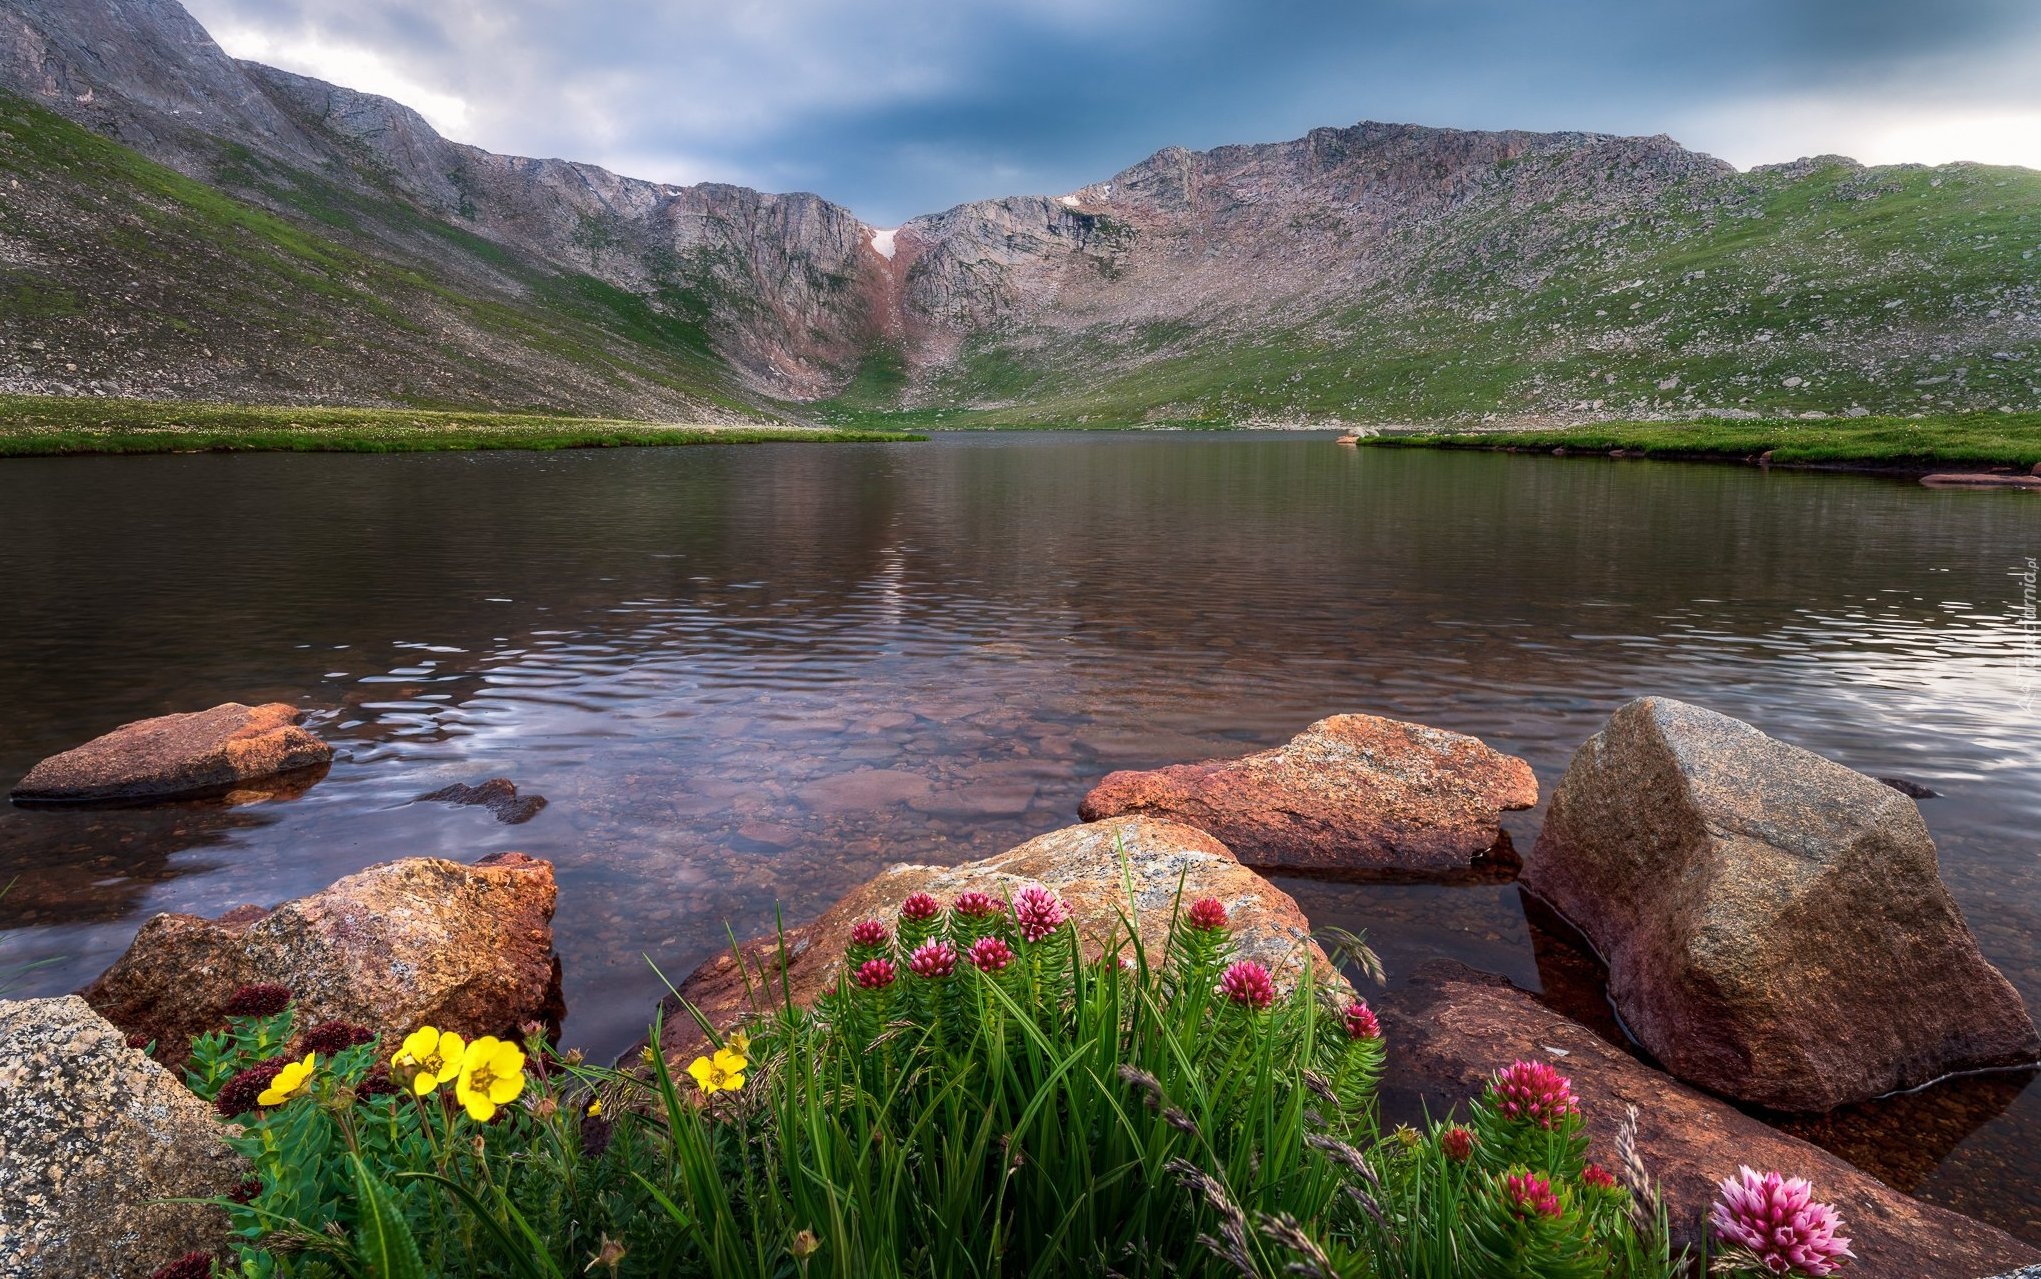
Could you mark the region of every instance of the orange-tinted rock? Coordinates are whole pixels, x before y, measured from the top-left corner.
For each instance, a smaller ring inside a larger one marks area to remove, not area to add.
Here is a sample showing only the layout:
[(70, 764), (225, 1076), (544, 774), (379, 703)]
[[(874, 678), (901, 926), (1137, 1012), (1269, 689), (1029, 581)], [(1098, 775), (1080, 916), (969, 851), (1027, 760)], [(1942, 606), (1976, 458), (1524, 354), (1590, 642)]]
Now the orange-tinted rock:
[(1444, 961), (1422, 967), (1407, 986), (1376, 1002), (1390, 1051), (1385, 1097), (1396, 1109), (1413, 1109), (1420, 1098), (1435, 1116), (1467, 1105), (1493, 1071), (1519, 1058), (1545, 1061), (1570, 1078), (1588, 1122), (1592, 1158), (1607, 1167), (1618, 1167), (1614, 1138), (1630, 1104), (1640, 1110), (1639, 1148), (1651, 1176), (1660, 1183), (1678, 1238), (1697, 1240), (1719, 1181), (1744, 1165), (1808, 1178), (1820, 1199), (1837, 1205), (1859, 1260), (1846, 1271), (1854, 1279), (1973, 1279), (2041, 1261), (2041, 1252), (1991, 1226), (1909, 1197), (1811, 1144), (1793, 1138), (1645, 1065), (1501, 979)]
[[(851, 927), (871, 917), (895, 926), (901, 902), (914, 891), (930, 892), (946, 905), (960, 892), (977, 889), (1003, 900), (1022, 887), (1038, 883), (1063, 897), (1088, 957), (1097, 957), (1108, 938), (1123, 937), (1121, 914), (1135, 918), (1147, 954), (1160, 958), (1181, 881), (1184, 903), (1209, 895), (1226, 904), (1239, 956), (1264, 962), (1285, 990), (1295, 983), (1307, 956), (1322, 981), (1339, 981), (1323, 952), (1309, 937), (1310, 926), (1292, 898), (1237, 861), (1225, 846), (1204, 832), (1164, 821), (1135, 817), (1062, 828), (996, 856), (951, 867), (896, 864), (839, 900), (817, 922), (788, 931), (786, 978), (796, 1003), (805, 1007), (836, 984)], [(722, 1028), (749, 1012), (745, 975), (754, 989), (762, 987), (761, 974), (770, 973), (771, 998), (779, 997), (779, 939), (767, 936), (741, 946), (746, 972), (739, 972), (737, 956), (726, 954), (701, 966), (680, 986), (680, 994)], [(690, 1057), (702, 1040), (698, 1027), (669, 999), (661, 1043), (670, 1057)]]
[(131, 948), (82, 994), (91, 1005), (125, 1033), (155, 1041), (158, 1059), (175, 1066), (186, 1058), (192, 1036), (224, 1026), (226, 1001), (243, 985), (274, 983), (289, 988), (297, 1000), (300, 1027), (335, 1018), (365, 1025), (390, 1040), (425, 1023), (473, 1035), (514, 1031), (527, 1020), (556, 1022), (561, 1014), (558, 964), (552, 953), (552, 920), (557, 894), (551, 863), (505, 852), (471, 866), (441, 859), (407, 859), (373, 866), (313, 894), (270, 909), (242, 906), (211, 921), (189, 915), (161, 913), (144, 924)]
[(1368, 715), (1341, 715), (1321, 720), (1281, 747), (1240, 758), (1110, 774), (1085, 797), (1079, 812), (1087, 821), (1135, 813), (1180, 822), (1212, 833), (1249, 866), (1286, 869), (1454, 872), (1489, 854), (1508, 856), (1499, 823), (1501, 811), (1534, 807), (1539, 796), (1535, 777), (1525, 761), (1496, 751), (1474, 737)]
[(1784, 1111), (1819, 1111), (1927, 1082), (1955, 1070), (2033, 1063), (2041, 1054), (2041, 1040), (2018, 992), (1984, 957), (1940, 878), (1935, 848), (1914, 801), (1889, 786), (1712, 711), (1661, 697), (1626, 704), (1578, 751), (1557, 790), (1523, 883), (1576, 926), (1609, 964), (1609, 995), (1638, 1041), (1672, 1074), (1715, 1092)]
[(330, 763), (333, 750), (296, 723), (300, 711), (281, 702), (254, 707), (228, 702), (205, 711), (170, 715), (129, 723), (80, 746), (40, 761), (10, 794), (17, 801), (49, 803), (133, 801), (219, 793), (243, 782)]

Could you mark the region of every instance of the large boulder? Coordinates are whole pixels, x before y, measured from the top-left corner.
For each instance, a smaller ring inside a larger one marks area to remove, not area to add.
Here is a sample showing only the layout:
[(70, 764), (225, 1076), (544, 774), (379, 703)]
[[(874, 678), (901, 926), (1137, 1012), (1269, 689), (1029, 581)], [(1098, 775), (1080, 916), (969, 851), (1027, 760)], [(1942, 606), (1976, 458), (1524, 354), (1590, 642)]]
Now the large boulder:
[(1855, 1279), (1973, 1279), (2041, 1261), (2040, 1251), (1983, 1222), (1913, 1199), (1821, 1149), (1777, 1130), (1655, 1070), (1505, 981), (1446, 960), (1420, 967), (1408, 984), (1376, 1003), (1390, 1050), (1383, 1102), (1393, 1116), (1464, 1112), (1492, 1072), (1519, 1058), (1546, 1062), (1570, 1078), (1587, 1121), (1592, 1158), (1610, 1169), (1619, 1167), (1615, 1138), (1629, 1105), (1639, 1109), (1638, 1148), (1650, 1175), (1660, 1185), (1677, 1238), (1696, 1243), (1719, 1181), (1743, 1165), (1808, 1178), (1820, 1198), (1838, 1206), (1859, 1259), (1846, 1272)]
[(76, 996), (0, 1003), (0, 1278), (83, 1276), (141, 1279), (158, 1266), (195, 1251), (211, 1251), (225, 1244), (229, 1223), (220, 1211), (163, 1200), (226, 1195), (249, 1174), (245, 1166), (223, 1143), (221, 1123), (168, 1070), (126, 1044), (124, 1037)]
[(1131, 814), (1158, 817), (1203, 829), (1224, 842), (1246, 865), (1278, 869), (1454, 872), (1489, 854), (1514, 860), (1498, 822), (1501, 811), (1533, 807), (1539, 798), (1536, 780), (1527, 762), (1494, 750), (1475, 738), (1420, 725), (1365, 715), (1338, 715), (1319, 721), (1281, 747), (1234, 759), (1108, 774), (1083, 800), (1079, 815), (1088, 821)]
[(390, 1040), (426, 1023), (472, 1035), (510, 1031), (527, 1021), (557, 1022), (561, 1012), (558, 963), (552, 952), (552, 920), (557, 894), (551, 863), (503, 852), (471, 866), (440, 859), (407, 859), (373, 866), (313, 894), (270, 909), (243, 906), (212, 920), (181, 914), (160, 914), (145, 923), (128, 951), (82, 994), (93, 1007), (128, 1035), (156, 1042), (158, 1059), (173, 1065), (184, 1062), (192, 1036), (224, 1025), (226, 1002), (241, 986), (272, 983), (286, 986), (298, 1001), (299, 1025), (337, 1018), (366, 1026)]
[(1913, 800), (1883, 784), (1717, 713), (1666, 698), (1644, 698), (1624, 706), (1578, 751), (1557, 791), (1523, 881), (1579, 929), (1608, 962), (1610, 996), (1635, 1038), (1676, 1076), (1721, 1094), (1784, 1111), (1815, 1111), (1919, 1085), (1952, 1071), (2032, 1063), (2041, 1056), (2041, 1039), (2017, 991), (1984, 958), (1938, 874), (1935, 848)]
[[(1238, 955), (1264, 963), (1283, 989), (1293, 987), (1308, 959), (1320, 982), (1343, 986), (1293, 899), (1234, 858), (1225, 846), (1202, 831), (1152, 818), (1132, 817), (1062, 828), (989, 858), (949, 867), (895, 864), (838, 901), (818, 921), (786, 932), (786, 980), (796, 1003), (805, 1007), (836, 985), (851, 927), (873, 917), (895, 927), (901, 903), (914, 892), (928, 892), (946, 903), (968, 889), (1003, 898), (1032, 883), (1061, 895), (1088, 956), (1096, 958), (1107, 939), (1125, 937), (1122, 916), (1133, 916), (1148, 955), (1161, 957), (1180, 886), (1184, 906), (1201, 897), (1215, 897), (1226, 905)], [(752, 1012), (747, 989), (768, 987), (771, 1000), (781, 998), (780, 937), (761, 937), (702, 965), (679, 987), (679, 994), (721, 1028)], [(661, 1042), (668, 1057), (686, 1060), (703, 1040), (694, 1021), (669, 997)]]
[(63, 753), (42, 760), (11, 790), (11, 799), (26, 803), (70, 803), (157, 800), (219, 793), (252, 780), (330, 763), (332, 749), (296, 723), (301, 712), (281, 702), (254, 707), (229, 702), (204, 711), (169, 715), (130, 723)]

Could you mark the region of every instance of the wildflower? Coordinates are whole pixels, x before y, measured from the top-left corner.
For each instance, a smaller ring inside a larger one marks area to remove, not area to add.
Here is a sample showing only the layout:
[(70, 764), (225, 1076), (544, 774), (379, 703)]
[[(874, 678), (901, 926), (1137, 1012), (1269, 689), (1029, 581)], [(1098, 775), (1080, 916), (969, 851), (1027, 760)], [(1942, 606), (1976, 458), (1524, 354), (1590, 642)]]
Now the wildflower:
[(194, 1251), (151, 1272), (150, 1279), (209, 1279), (213, 1272), (214, 1259), (212, 1254), (200, 1251)]
[(465, 1046), (456, 1080), (456, 1097), (475, 1121), (486, 1122), (493, 1118), (499, 1108), (516, 1099), (524, 1090), (526, 1055), (516, 1044), (505, 1042), (493, 1036), (483, 1036)]
[(1228, 915), (1225, 905), (1215, 898), (1205, 897), (1193, 902), (1187, 911), (1187, 922), (1194, 928), (1207, 931), (1212, 931), (1226, 928)]
[(1248, 959), (1233, 964), (1225, 970), (1216, 991), (1237, 1005), (1257, 1010), (1265, 1009), (1274, 1001), (1276, 992), (1267, 969), (1258, 963)]
[(1849, 1238), (1835, 1235), (1844, 1225), (1834, 1206), (1813, 1200), (1811, 1186), (1804, 1178), (1783, 1178), (1776, 1171), (1760, 1175), (1745, 1165), (1737, 1176), (1720, 1182), (1721, 1193), (1710, 1214), (1710, 1224), (1720, 1241), (1750, 1250), (1774, 1274), (1803, 1274), (1817, 1277), (1831, 1275), (1853, 1256)]
[(287, 987), (275, 984), (254, 984), (240, 987), (230, 997), (225, 1006), (225, 1014), (230, 1017), (259, 1018), (273, 1016), (284, 1011), (293, 997)]
[(1616, 1190), (1617, 1182), (1612, 1173), (1597, 1164), (1589, 1163), (1584, 1169), (1580, 1178), (1583, 1183), (1598, 1190)]
[(264, 1107), (278, 1106), (303, 1093), (308, 1089), (317, 1068), (317, 1054), (309, 1053), (300, 1061), (286, 1062), (269, 1085), (257, 1098), (258, 1104)]
[(859, 947), (877, 948), (886, 946), (890, 940), (890, 935), (885, 925), (877, 919), (867, 919), (854, 926), (850, 935), (852, 944)]
[(214, 1098), (214, 1109), (222, 1118), (231, 1119), (258, 1109), (258, 1096), (266, 1091), (285, 1065), (283, 1059), (272, 1059), (251, 1065), (238, 1072), (224, 1084)]
[(527, 1106), (535, 1117), (542, 1121), (549, 1121), (558, 1113), (559, 1104), (552, 1096), (540, 1096), (534, 1101), (527, 1102)]
[(908, 965), (910, 971), (925, 979), (937, 979), (949, 977), (954, 971), (958, 957), (956, 949), (953, 944), (945, 940), (930, 940), (919, 947), (909, 956)]
[(255, 1178), (248, 1178), (240, 1182), (233, 1190), (229, 1191), (226, 1197), (235, 1203), (245, 1205), (259, 1197), (264, 1188), (263, 1182)]
[(1474, 1133), (1464, 1126), (1454, 1125), (1441, 1134), (1440, 1141), (1441, 1151), (1454, 1162), (1465, 1163), (1471, 1158), (1475, 1141)]
[(902, 903), (901, 913), (904, 917), (917, 921), (927, 921), (936, 917), (941, 911), (940, 905), (933, 896), (925, 892), (916, 892), (909, 895)]
[(1502, 1117), (1555, 1130), (1568, 1118), (1579, 1114), (1578, 1102), (1571, 1090), (1570, 1080), (1546, 1063), (1519, 1059), (1498, 1073), (1490, 1083), (1488, 1093), (1490, 1102)]
[(1399, 1124), (1392, 1134), (1393, 1138), (1406, 1149), (1414, 1149), (1421, 1144), (1422, 1139), (1416, 1130), (1407, 1124)]
[(583, 1272), (593, 1272), (598, 1265), (605, 1268), (614, 1276), (628, 1252), (621, 1242), (610, 1238), (605, 1232), (601, 1235), (599, 1249)]
[(301, 1039), (301, 1048), (331, 1056), (352, 1047), (373, 1041), (376, 1037), (374, 1032), (360, 1025), (343, 1021), (332, 1020), (320, 1023), (305, 1031)]
[(1038, 943), (1052, 934), (1068, 920), (1068, 908), (1055, 894), (1040, 886), (1029, 886), (1019, 891), (1014, 900), (1015, 917), (1022, 937), (1030, 943)]
[(688, 1072), (694, 1079), (699, 1090), (706, 1096), (723, 1091), (737, 1091), (744, 1086), (744, 1071), (748, 1063), (745, 1058), (726, 1048), (717, 1049), (713, 1056), (699, 1056), (688, 1066)]
[(355, 1089), (356, 1100), (367, 1101), (376, 1097), (396, 1095), (402, 1090), (392, 1078), (387, 1064), (378, 1062), (370, 1069)]
[(1556, 1218), (1562, 1215), (1563, 1208), (1549, 1181), (1543, 1176), (1526, 1171), (1509, 1173), (1503, 1180), (1503, 1195), (1507, 1206), (1516, 1215), (1525, 1219), (1536, 1217)]
[(442, 1032), (431, 1026), (424, 1026), (408, 1035), (390, 1062), (393, 1069), (410, 1082), (417, 1096), (426, 1096), (438, 1085), (454, 1081), (459, 1074), (466, 1047), (462, 1037), (452, 1032)]
[(880, 990), (892, 985), (897, 975), (896, 966), (892, 961), (884, 958), (874, 958), (861, 965), (854, 974), (854, 981), (859, 987), (869, 990)]
[(953, 908), (957, 914), (973, 918), (983, 918), (1001, 913), (1004, 905), (997, 899), (981, 891), (971, 890), (958, 895), (954, 902)]
[(1346, 1030), (1350, 1039), (1381, 1039), (1381, 1031), (1378, 1019), (1365, 1001), (1357, 999), (1349, 1005), (1344, 1014)]
[(603, 1112), (603, 1103), (598, 1096), (590, 1102), (586, 1109), (585, 1114), (589, 1117), (600, 1117)]
[(821, 1241), (818, 1235), (811, 1229), (804, 1228), (796, 1233), (789, 1250), (797, 1262), (804, 1262), (815, 1254), (821, 1248)]
[(1015, 957), (1011, 947), (1002, 939), (995, 937), (986, 937), (975, 943), (968, 952), (969, 960), (983, 972), (992, 973), (1004, 969)]
[(740, 1030), (734, 1030), (724, 1039), (725, 1046), (732, 1052), (741, 1058), (748, 1059), (750, 1049), (748, 1035)]

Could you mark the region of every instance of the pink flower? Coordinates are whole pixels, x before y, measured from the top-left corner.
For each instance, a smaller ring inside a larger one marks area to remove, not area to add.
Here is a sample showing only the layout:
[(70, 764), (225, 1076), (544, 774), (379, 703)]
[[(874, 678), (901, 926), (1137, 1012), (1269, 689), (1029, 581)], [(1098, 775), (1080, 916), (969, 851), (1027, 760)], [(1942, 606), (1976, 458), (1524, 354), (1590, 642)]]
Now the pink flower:
[(869, 990), (877, 990), (886, 988), (893, 984), (898, 973), (893, 961), (883, 958), (874, 958), (863, 963), (854, 973), (854, 980), (859, 987)]
[(925, 892), (914, 892), (904, 900), (901, 907), (901, 914), (907, 918), (919, 921), (927, 921), (937, 916), (941, 910), (940, 905), (933, 896)]
[(1557, 1129), (1566, 1118), (1579, 1114), (1578, 1102), (1571, 1090), (1570, 1080), (1544, 1062), (1518, 1060), (1497, 1074), (1488, 1086), (1489, 1101), (1503, 1117), (1549, 1129)]
[(1003, 903), (986, 893), (973, 890), (959, 894), (954, 903), (954, 910), (959, 914), (974, 918), (981, 918), (998, 914), (1003, 910)]
[(1015, 917), (1022, 937), (1030, 943), (1040, 942), (1061, 927), (1068, 919), (1068, 908), (1055, 894), (1040, 886), (1029, 886), (1019, 891), (1014, 900)]
[(1474, 1133), (1462, 1126), (1456, 1125), (1449, 1128), (1441, 1135), (1440, 1142), (1441, 1150), (1448, 1158), (1460, 1163), (1465, 1163), (1471, 1158), (1475, 1141)]
[(918, 976), (927, 979), (945, 978), (953, 974), (959, 956), (953, 944), (945, 940), (933, 939), (918, 947), (910, 956), (908, 962), (909, 969)]
[(1811, 1186), (1804, 1178), (1783, 1178), (1776, 1171), (1760, 1175), (1745, 1165), (1737, 1176), (1720, 1182), (1721, 1193), (1710, 1214), (1710, 1223), (1718, 1239), (1756, 1254), (1770, 1273), (1785, 1275), (1829, 1276), (1853, 1256), (1849, 1238), (1835, 1235), (1843, 1224), (1834, 1206), (1813, 1200)]
[(1000, 971), (1013, 961), (1014, 953), (1004, 940), (996, 937), (986, 937), (975, 943), (968, 952), (969, 959), (980, 970), (989, 973)]
[(1562, 1207), (1548, 1180), (1543, 1176), (1533, 1173), (1510, 1173), (1504, 1177), (1503, 1189), (1509, 1208), (1520, 1217), (1529, 1218), (1536, 1216), (1556, 1218), (1562, 1215)]
[(850, 934), (851, 943), (863, 947), (883, 947), (890, 942), (890, 934), (885, 925), (877, 919), (867, 919), (854, 926)]
[(1258, 962), (1243, 960), (1233, 964), (1225, 971), (1216, 991), (1237, 1004), (1257, 1010), (1265, 1009), (1274, 1001), (1276, 992), (1267, 969)]
[(1217, 898), (1205, 897), (1193, 902), (1187, 911), (1187, 922), (1194, 928), (1207, 931), (1219, 930), (1227, 927), (1227, 909)]
[(1381, 1031), (1377, 1017), (1364, 1000), (1355, 1000), (1345, 1011), (1346, 1030), (1350, 1039), (1381, 1039)]
[(1586, 1185), (1602, 1190), (1613, 1190), (1617, 1187), (1616, 1177), (1596, 1163), (1588, 1163), (1581, 1174), (1581, 1181)]

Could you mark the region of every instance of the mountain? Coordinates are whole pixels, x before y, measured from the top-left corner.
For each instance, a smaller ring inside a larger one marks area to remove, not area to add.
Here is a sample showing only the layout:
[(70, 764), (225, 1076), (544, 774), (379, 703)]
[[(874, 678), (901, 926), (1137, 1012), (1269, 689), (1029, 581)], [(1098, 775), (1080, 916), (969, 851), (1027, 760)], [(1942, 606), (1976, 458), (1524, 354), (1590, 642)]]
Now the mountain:
[(820, 196), (644, 182), (568, 161), (507, 157), (448, 141), (401, 103), (228, 57), (174, 0), (0, 0), (0, 389), (307, 400), (523, 406), (667, 415), (894, 415), (981, 422), (1330, 420), (2041, 408), (2041, 173), (1970, 165), (1869, 168), (1832, 156), (1742, 172), (1662, 137), (1455, 131), (1371, 122), (1269, 145), (1164, 150), (1105, 181), (1066, 194), (980, 201), (880, 230)]

